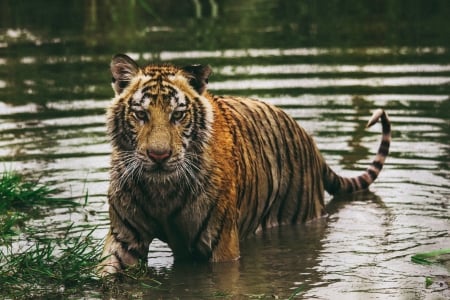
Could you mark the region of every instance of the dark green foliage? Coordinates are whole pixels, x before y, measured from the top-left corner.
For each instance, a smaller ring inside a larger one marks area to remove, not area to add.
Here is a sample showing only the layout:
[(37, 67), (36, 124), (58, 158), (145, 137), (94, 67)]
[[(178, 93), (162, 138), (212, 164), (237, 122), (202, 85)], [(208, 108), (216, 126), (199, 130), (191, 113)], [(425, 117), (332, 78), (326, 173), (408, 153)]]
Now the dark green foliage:
[(91, 236), (92, 231), (87, 236), (71, 237), (66, 237), (56, 240), (46, 240), (37, 242), (27, 248), (23, 249), (15, 250), (10, 246), (0, 252), (0, 289), (4, 295), (8, 295), (12, 297), (39, 297), (53, 295), (71, 295), (75, 293), (81, 293), (86, 287), (86, 285), (97, 285), (100, 281), (95, 272), (95, 269), (100, 257), (101, 247), (99, 241), (95, 241)]
[(424, 253), (418, 253), (412, 256), (411, 260), (416, 263), (425, 265), (436, 264), (441, 264), (450, 268), (450, 248), (446, 249), (441, 249)]
[[(18, 298), (64, 298), (76, 296), (82, 297), (87, 289), (91, 295), (98, 293), (107, 292), (114, 294), (121, 294), (120, 285), (114, 278), (98, 278), (96, 270), (97, 266), (100, 261), (103, 241), (93, 238), (94, 228), (84, 234), (74, 236), (72, 225), (68, 227), (64, 235), (56, 238), (48, 238), (41, 236), (35, 236), (33, 226), (25, 226), (27, 221), (34, 218), (39, 218), (46, 209), (57, 207), (76, 207), (82, 205), (69, 198), (57, 198), (53, 196), (57, 191), (48, 186), (32, 180), (25, 180), (24, 176), (14, 172), (3, 172), (0, 178), (0, 289), (2, 296), (13, 299)], [(139, 283), (145, 288), (157, 288), (161, 283), (148, 278), (146, 264), (136, 268), (131, 268), (121, 275), (126, 278)], [(14, 238), (23, 233), (27, 235), (26, 247), (20, 243), (13, 243)], [(86, 205), (88, 199), (88, 193), (82, 199)]]
[(43, 184), (41, 184), (36, 180), (26, 180), (24, 176), (16, 172), (6, 171), (1, 174), (0, 181), (0, 245), (5, 243), (12, 237), (18, 234), (18, 229), (23, 227), (25, 222), (31, 218), (35, 218), (41, 215), (44, 207), (57, 206), (76, 206), (79, 204), (73, 201), (73, 199), (52, 197), (57, 191)]
[(37, 205), (48, 205), (52, 200), (49, 196), (56, 191), (44, 185), (40, 185), (37, 181), (25, 181), (22, 175), (15, 172), (3, 172), (0, 181), (0, 213), (14, 209), (15, 210), (22, 210), (32, 208)]
[[(4, 245), (0, 250), (0, 289), (3, 294), (15, 298), (30, 297), (47, 295), (66, 295), (79, 291), (87, 284), (92, 284), (98, 281), (95, 274), (95, 267), (99, 261), (100, 251), (99, 241), (94, 241), (91, 236), (92, 231), (85, 236), (70, 237), (70, 227), (67, 231), (65, 236), (57, 239), (49, 239), (41, 238), (37, 241), (32, 241), (30, 246), (22, 248), (11, 243), (12, 238), (21, 233), (27, 220), (39, 217), (43, 212), (45, 207), (78, 206), (72, 199), (51, 197), (58, 191), (35, 180), (26, 180), (24, 176), (16, 172), (2, 172), (0, 179), (0, 245)], [(33, 232), (30, 227), (26, 231)]]

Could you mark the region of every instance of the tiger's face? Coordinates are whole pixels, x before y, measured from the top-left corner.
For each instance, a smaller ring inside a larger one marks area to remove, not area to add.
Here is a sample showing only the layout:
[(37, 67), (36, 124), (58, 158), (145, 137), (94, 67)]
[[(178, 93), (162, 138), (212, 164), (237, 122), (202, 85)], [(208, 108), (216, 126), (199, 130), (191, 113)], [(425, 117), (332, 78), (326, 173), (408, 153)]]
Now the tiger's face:
[(205, 89), (207, 78), (211, 72), (209, 67), (199, 66), (192, 66), (181, 69), (166, 65), (162, 66), (151, 65), (140, 69), (135, 62), (125, 55), (118, 55), (112, 60), (111, 68), (113, 79), (113, 88), (116, 95), (111, 106), (108, 111), (108, 129), (114, 151), (112, 156), (117, 158), (115, 162), (121, 170), (123, 177), (146, 176), (150, 179), (157, 182), (165, 182), (178, 177), (192, 176), (197, 171), (199, 155), (210, 134), (210, 128), (213, 120), (212, 109), (208, 100), (201, 96)]

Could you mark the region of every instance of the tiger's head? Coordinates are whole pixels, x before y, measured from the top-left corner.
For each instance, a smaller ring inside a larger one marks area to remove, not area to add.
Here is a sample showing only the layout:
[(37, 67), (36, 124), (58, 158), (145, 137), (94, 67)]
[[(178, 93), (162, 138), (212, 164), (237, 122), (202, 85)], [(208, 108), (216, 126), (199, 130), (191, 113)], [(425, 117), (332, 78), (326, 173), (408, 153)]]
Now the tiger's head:
[(156, 182), (166, 182), (181, 176), (192, 176), (198, 169), (199, 160), (205, 144), (209, 139), (213, 117), (213, 112), (210, 102), (203, 96), (211, 70), (209, 66), (196, 65), (180, 68), (170, 65), (151, 65), (141, 68), (136, 62), (126, 55), (118, 54), (111, 61), (112, 86), (116, 96), (108, 109), (107, 120), (108, 131), (113, 148), (113, 167), (123, 180), (139, 176), (145, 176)]

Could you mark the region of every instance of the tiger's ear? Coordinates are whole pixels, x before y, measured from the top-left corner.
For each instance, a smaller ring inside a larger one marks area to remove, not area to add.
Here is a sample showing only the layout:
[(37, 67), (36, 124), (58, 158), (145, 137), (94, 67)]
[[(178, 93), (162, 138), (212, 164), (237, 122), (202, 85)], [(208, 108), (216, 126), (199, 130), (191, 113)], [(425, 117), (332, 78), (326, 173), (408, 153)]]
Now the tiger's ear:
[(110, 65), (110, 69), (112, 74), (112, 85), (114, 90), (116, 94), (120, 94), (129, 84), (131, 80), (139, 71), (139, 67), (135, 61), (128, 56), (124, 54), (118, 54), (113, 57)]
[(189, 81), (189, 83), (200, 95), (206, 90), (207, 82), (208, 84), (208, 79), (212, 72), (211, 66), (207, 65), (206, 66), (197, 64), (196, 65), (192, 65), (183, 67), (182, 69), (185, 73), (186, 74)]

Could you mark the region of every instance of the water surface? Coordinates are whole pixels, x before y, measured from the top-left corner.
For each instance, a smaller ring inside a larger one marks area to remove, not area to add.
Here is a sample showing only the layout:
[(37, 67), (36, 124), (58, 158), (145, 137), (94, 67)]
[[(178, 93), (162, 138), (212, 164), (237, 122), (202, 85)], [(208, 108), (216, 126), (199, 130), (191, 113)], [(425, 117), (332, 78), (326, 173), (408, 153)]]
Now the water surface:
[[(239, 262), (220, 264), (174, 264), (172, 254), (165, 244), (156, 240), (151, 246), (149, 257), (150, 275), (163, 284), (157, 289), (147, 289), (132, 283), (120, 287), (127, 296), (157, 298), (287, 298), (294, 294), (303, 299), (431, 299), (450, 296), (447, 287), (425, 288), (425, 276), (450, 275), (446, 267), (417, 265), (411, 262), (412, 254), (450, 247), (449, 222), (450, 174), (449, 158), (450, 62), (448, 7), (445, 1), (411, 1), (404, 7), (400, 3), (361, 1), (359, 5), (347, 4), (342, 7), (323, 1), (260, 1), (232, 1), (228, 4), (194, 1), (175, 6), (168, 1), (145, 7), (142, 0), (120, 7), (112, 2), (105, 8), (105, 1), (93, 1), (89, 4), (77, 1), (64, 2), (69, 11), (56, 2), (46, 12), (34, 2), (13, 5), (8, 1), (1, 1), (0, 56), (0, 157), (3, 169), (13, 169), (34, 174), (62, 190), (62, 196), (75, 196), (83, 204), (87, 192), (89, 201), (80, 209), (53, 209), (42, 219), (31, 222), (41, 230), (40, 234), (49, 237), (62, 235), (73, 222), (75, 232), (84, 234), (96, 225), (95, 237), (102, 239), (108, 227), (106, 196), (110, 148), (105, 131), (105, 111), (113, 94), (110, 85), (109, 60), (117, 52), (126, 52), (142, 64), (149, 61), (180, 64), (209, 63), (214, 70), (209, 87), (212, 93), (250, 96), (281, 107), (313, 136), (327, 161), (340, 175), (356, 176), (370, 163), (379, 143), (380, 125), (366, 130), (365, 125), (374, 109), (384, 107), (392, 120), (393, 136), (390, 154), (378, 180), (367, 191), (337, 199), (327, 198), (329, 216), (322, 220), (299, 226), (277, 228), (251, 237), (242, 243), (242, 258)], [(93, 297), (101, 296), (99, 290), (87, 290), (86, 295)], [(28, 10), (33, 10), (32, 17), (26, 18)]]

